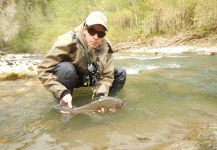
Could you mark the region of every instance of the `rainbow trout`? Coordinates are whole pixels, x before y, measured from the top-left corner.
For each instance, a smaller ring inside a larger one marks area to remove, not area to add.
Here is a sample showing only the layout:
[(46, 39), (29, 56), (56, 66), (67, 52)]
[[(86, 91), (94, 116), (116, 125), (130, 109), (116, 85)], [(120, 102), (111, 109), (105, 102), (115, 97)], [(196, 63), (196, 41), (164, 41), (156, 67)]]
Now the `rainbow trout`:
[(62, 111), (60, 112), (64, 111), (62, 112), (70, 113), (74, 115), (78, 114), (85, 113), (97, 112), (103, 108), (104, 111), (109, 111), (119, 109), (124, 105), (124, 102), (120, 99), (115, 97), (105, 96), (101, 98), (97, 98), (91, 99), (89, 103), (85, 105), (79, 107), (75, 107), (71, 108), (71, 109), (66, 106), (59, 106), (56, 108)]

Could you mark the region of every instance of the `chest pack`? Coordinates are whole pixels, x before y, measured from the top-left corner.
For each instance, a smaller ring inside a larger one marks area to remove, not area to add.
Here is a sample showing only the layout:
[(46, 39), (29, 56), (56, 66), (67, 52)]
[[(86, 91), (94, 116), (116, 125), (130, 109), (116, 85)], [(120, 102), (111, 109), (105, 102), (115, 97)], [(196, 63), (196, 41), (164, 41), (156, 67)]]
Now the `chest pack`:
[(84, 75), (83, 76), (83, 82), (84, 86), (96, 86), (98, 82), (99, 76), (99, 64), (98, 66), (99, 61), (99, 57), (97, 55), (96, 61), (91, 61), (89, 54), (87, 51), (87, 50), (76, 35), (77, 34), (73, 33), (73, 37), (71, 38), (75, 39), (77, 44), (79, 44), (80, 47), (82, 51), (83, 55), (83, 59), (85, 66), (86, 70)]

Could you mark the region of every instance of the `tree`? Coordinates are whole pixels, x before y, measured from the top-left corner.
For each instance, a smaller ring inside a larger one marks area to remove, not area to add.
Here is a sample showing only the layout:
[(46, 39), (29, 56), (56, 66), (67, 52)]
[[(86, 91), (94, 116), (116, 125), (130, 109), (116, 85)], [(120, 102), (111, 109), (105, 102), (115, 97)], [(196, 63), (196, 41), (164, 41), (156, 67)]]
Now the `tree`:
[(6, 42), (12, 39), (17, 34), (18, 30), (18, 25), (16, 20), (15, 19), (16, 12), (15, 8), (15, 4), (14, 0), (3, 0), (1, 1), (0, 2), (0, 48), (4, 47)]

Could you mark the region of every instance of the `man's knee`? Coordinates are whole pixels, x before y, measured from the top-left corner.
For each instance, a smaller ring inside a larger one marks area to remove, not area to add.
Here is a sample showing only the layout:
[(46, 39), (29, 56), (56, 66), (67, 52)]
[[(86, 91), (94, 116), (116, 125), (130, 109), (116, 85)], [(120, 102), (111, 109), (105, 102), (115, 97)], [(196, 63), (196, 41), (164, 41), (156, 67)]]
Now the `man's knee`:
[(58, 64), (57, 65), (55, 69), (55, 74), (58, 78), (59, 79), (68, 79), (74, 77), (74, 74), (76, 74), (76, 71), (74, 65), (68, 62), (62, 62)]
[(55, 69), (55, 74), (57, 77), (59, 82), (65, 86), (70, 90), (71, 90), (77, 86), (78, 82), (78, 76), (76, 72), (76, 70), (73, 64), (69, 62), (62, 62), (58, 64)]
[(123, 68), (115, 68), (114, 71), (114, 80), (112, 85), (111, 90), (119, 90), (123, 88), (125, 84), (126, 80), (126, 70)]

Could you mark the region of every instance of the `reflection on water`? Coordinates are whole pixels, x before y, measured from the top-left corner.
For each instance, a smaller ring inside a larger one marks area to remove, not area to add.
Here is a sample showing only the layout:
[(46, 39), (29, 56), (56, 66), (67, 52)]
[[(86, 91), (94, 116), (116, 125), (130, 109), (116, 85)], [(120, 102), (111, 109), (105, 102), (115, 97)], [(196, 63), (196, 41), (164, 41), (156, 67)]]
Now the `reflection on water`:
[[(63, 115), (53, 108), (54, 103), (54, 99), (49, 92), (45, 90), (37, 79), (22, 80), (14, 81), (0, 81), (0, 149), (102, 149), (106, 149), (110, 150), (117, 149), (217, 149), (217, 80), (216, 76), (217, 72), (217, 56), (148, 56), (132, 54), (125, 55), (120, 54), (115, 56), (117, 64), (124, 67), (128, 70), (128, 79), (125, 87), (117, 96), (121, 98), (127, 103), (123, 109), (111, 114), (104, 114), (93, 116), (83, 115), (71, 116)], [(80, 105), (91, 96), (90, 89), (76, 90), (74, 98), (76, 105)]]

